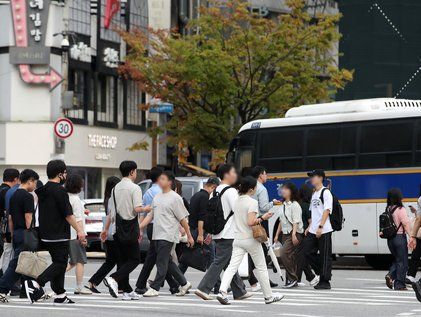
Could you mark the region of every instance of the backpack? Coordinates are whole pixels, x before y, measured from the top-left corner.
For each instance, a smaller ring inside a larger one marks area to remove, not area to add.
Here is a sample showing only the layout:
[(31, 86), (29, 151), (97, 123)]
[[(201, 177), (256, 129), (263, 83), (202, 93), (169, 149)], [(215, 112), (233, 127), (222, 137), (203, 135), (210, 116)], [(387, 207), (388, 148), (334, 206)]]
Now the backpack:
[[(332, 210), (330, 216), (329, 215), (331, 225), (333, 230), (336, 231), (341, 231), (343, 226), (344, 219), (343, 214), (343, 209), (337, 197), (331, 192), (333, 199), (332, 206)], [(323, 189), (319, 198), (322, 203), (324, 203), (323, 195), (324, 195), (325, 190), (329, 190), (327, 188), (323, 188)]]
[(393, 239), (396, 235), (402, 224), (402, 223), (397, 227), (393, 219), (393, 215), (394, 211), (399, 207), (395, 206), (394, 208), (390, 208), (386, 207), (386, 210), (379, 217), (379, 231), (383, 234), (379, 236), (384, 239)]
[(219, 194), (215, 188), (212, 198), (208, 201), (207, 211), (204, 223), (204, 228), (207, 233), (214, 234), (218, 234), (222, 232), (228, 220), (233, 216), (234, 212), (231, 210), (227, 218), (225, 220), (224, 212), (221, 199), (223, 195), (228, 189), (233, 188), (230, 186), (226, 186)]

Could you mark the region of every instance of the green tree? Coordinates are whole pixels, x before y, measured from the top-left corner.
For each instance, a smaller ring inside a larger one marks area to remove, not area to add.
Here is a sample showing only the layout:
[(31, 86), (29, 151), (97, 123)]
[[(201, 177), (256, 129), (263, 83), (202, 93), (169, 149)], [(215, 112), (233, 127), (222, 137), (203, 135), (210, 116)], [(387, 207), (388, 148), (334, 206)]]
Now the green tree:
[(139, 82), (140, 87), (152, 96), (156, 96), (175, 105), (175, 112), (165, 128), (169, 133), (173, 145), (182, 139), (195, 149), (224, 149), (241, 125), (255, 119), (281, 116), (288, 109), (299, 105), (329, 100), (338, 89), (342, 89), (348, 81), (352, 80), (352, 72), (338, 67), (336, 63), (337, 56), (331, 55), (340, 37), (337, 26), (340, 16), (321, 13), (309, 13), (305, 0), (286, 0), (290, 12), (275, 19), (262, 18), (249, 11), (247, 1), (237, 0), (217, 1), (211, 0), (211, 6), (200, 8), (199, 18), (191, 21), (188, 26), (191, 35), (182, 37), (178, 33), (161, 30), (149, 30), (148, 34), (140, 32), (122, 34), (131, 49), (121, 72)]

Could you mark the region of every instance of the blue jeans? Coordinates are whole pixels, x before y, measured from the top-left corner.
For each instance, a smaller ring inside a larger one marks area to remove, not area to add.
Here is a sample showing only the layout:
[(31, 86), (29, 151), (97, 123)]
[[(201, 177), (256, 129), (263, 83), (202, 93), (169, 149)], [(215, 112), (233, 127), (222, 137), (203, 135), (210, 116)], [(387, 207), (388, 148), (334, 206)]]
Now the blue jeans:
[(7, 294), (13, 287), (17, 281), (21, 278), (21, 274), (15, 272), (19, 256), (22, 251), (23, 243), (23, 235), (24, 229), (16, 229), (13, 233), (13, 246), (14, 254), (13, 258), (10, 262), (8, 267), (6, 271), (0, 280), (0, 293)]
[(394, 288), (396, 289), (405, 288), (405, 281), (406, 275), (408, 268), (408, 253), (407, 238), (405, 234), (397, 234), (395, 238), (387, 240), (389, 249), (394, 258), (394, 260), (389, 270), (390, 275), (394, 281)]

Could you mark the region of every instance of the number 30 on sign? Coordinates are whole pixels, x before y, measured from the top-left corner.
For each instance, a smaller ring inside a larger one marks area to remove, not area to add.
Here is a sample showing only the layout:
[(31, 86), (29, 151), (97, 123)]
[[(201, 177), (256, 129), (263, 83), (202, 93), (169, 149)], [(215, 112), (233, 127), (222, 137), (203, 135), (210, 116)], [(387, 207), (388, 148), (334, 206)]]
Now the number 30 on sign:
[(60, 118), (55, 122), (54, 127), (54, 132), (58, 138), (65, 139), (71, 136), (73, 132), (74, 128), (73, 129), (73, 124), (69, 119), (65, 118)]

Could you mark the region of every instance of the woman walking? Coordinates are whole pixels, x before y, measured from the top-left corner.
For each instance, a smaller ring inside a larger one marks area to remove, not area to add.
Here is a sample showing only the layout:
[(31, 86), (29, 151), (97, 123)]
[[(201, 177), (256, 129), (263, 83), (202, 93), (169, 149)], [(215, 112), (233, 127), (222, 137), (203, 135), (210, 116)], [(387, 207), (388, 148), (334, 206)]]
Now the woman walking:
[[(75, 267), (76, 273), (76, 286), (74, 294), (89, 295), (93, 292), (83, 285), (84, 266), (87, 262), (86, 247), (87, 243), (86, 240), (82, 243), (78, 240), (76, 231), (71, 227), (71, 239), (69, 242), (69, 252), (70, 256), (69, 263), (67, 267), (67, 272)], [(79, 174), (73, 174), (68, 177), (65, 184), (65, 188), (68, 193), (70, 203), (72, 207), (73, 214), (79, 227), (86, 234), (85, 226), (86, 218), (84, 205), (79, 195), (84, 186), (84, 180)]]
[(285, 288), (291, 288), (297, 286), (298, 282), (297, 269), (297, 263), (296, 259), (297, 255), (298, 247), (302, 242), (304, 229), (303, 230), (302, 210), (298, 202), (299, 198), (298, 188), (292, 183), (287, 183), (282, 186), (281, 194), (284, 200), (279, 219), (279, 223), (275, 237), (275, 241), (278, 241), (281, 233), (282, 233), (282, 238), (283, 250), (281, 255), (281, 259), (286, 271), (286, 281)]
[(255, 192), (257, 181), (253, 177), (247, 176), (240, 181), (239, 190), (240, 195), (235, 204), (234, 209), (234, 220), (236, 224), (236, 228), (232, 254), (229, 266), (225, 271), (221, 281), (220, 292), (217, 297), (218, 301), (224, 305), (230, 305), (227, 295), (228, 288), (232, 280), (240, 265), (245, 254), (249, 253), (256, 267), (255, 272), (257, 278), (261, 286), (266, 304), (270, 304), (282, 300), (283, 295), (273, 294), (270, 287), (269, 276), (263, 251), (260, 242), (253, 238), (253, 232), (251, 226), (258, 225), (263, 221), (269, 219), (273, 214), (269, 212), (263, 215), (258, 217), (258, 202), (251, 197)]
[(402, 203), (402, 192), (397, 188), (393, 188), (389, 190), (387, 197), (387, 204), (386, 211), (392, 214), (393, 220), (397, 228), (397, 232), (396, 236), (387, 240), (389, 249), (394, 259), (388, 273), (385, 278), (387, 287), (396, 290), (407, 290), (405, 283), (405, 279), (408, 266), (408, 247), (406, 234), (410, 235), (410, 228), (409, 219)]
[(105, 261), (102, 265), (97, 271), (90, 279), (87, 287), (94, 293), (100, 293), (97, 287), (115, 266), (118, 265), (119, 257), (118, 249), (116, 248), (115, 243), (113, 239), (113, 235), (115, 231), (114, 219), (111, 218), (109, 203), (111, 196), (112, 189), (121, 181), (118, 177), (112, 176), (107, 179), (105, 188), (104, 197), (104, 205), (106, 212), (107, 217), (105, 226), (106, 228), (108, 223), (108, 231), (107, 240), (103, 241), (105, 245), (106, 257)]

